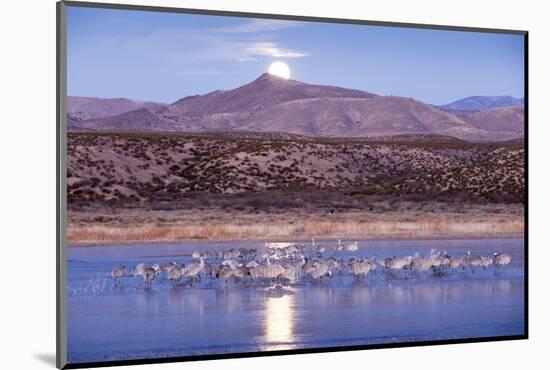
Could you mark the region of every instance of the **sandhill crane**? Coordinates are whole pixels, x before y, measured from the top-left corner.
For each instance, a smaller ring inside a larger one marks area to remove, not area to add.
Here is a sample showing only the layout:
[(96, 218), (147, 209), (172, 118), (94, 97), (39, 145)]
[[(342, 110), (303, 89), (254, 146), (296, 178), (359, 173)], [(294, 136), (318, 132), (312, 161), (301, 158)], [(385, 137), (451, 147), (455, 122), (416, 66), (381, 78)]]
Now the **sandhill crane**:
[(203, 269), (201, 270), (200, 275), (206, 276), (210, 276), (215, 265), (209, 263), (205, 261), (205, 264)]
[(337, 260), (333, 257), (329, 257), (329, 258), (325, 260), (325, 264), (326, 262), (328, 266), (331, 271), (337, 269)]
[(273, 264), (270, 263), (268, 258), (268, 263), (267, 267), (268, 267), (267, 271), (268, 275), (268, 278), (272, 279), (276, 279), (277, 278), (283, 273), (285, 269), (281, 265), (277, 263)]
[(161, 269), (159, 264), (157, 263), (156, 263), (151, 266), (151, 267), (154, 271), (155, 270), (156, 275), (159, 275), (161, 273)]
[(199, 264), (195, 262), (189, 264), (185, 266), (184, 276), (191, 279), (193, 284), (196, 278), (200, 273), (203, 269), (205, 265), (204, 260), (204, 259), (201, 255)]
[(436, 251), (432, 249), (430, 252), (429, 256), (427, 257), (430, 261), (432, 265), (431, 267), (433, 271), (434, 271), (440, 268), (440, 267), (443, 263), (443, 261), (440, 257), (441, 254)]
[(144, 263), (139, 263), (141, 264), (136, 265), (133, 270), (133, 275), (134, 277), (143, 275), (145, 272), (149, 267), (148, 265)]
[(308, 275), (315, 269), (316, 261), (317, 260), (310, 259), (306, 259), (304, 264), (303, 266), (303, 270), (306, 275)]
[(481, 267), (484, 262), (480, 256), (472, 256), (469, 250), (467, 253), (466, 263), (470, 268), (471, 272), (474, 273), (474, 268), (477, 267)]
[(184, 274), (184, 266), (182, 265), (172, 265), (167, 272), (167, 276), (169, 280), (175, 282), (173, 283), (178, 283)]
[(242, 280), (249, 276), (249, 270), (248, 268), (243, 266), (238, 266), (234, 271), (234, 276)]
[(459, 257), (455, 259), (451, 259), (451, 262), (450, 267), (455, 269), (462, 268), (464, 271), (469, 264), (469, 252)]
[(225, 260), (220, 263), (224, 266), (228, 266), (232, 269), (236, 269), (238, 267), (242, 265), (241, 263), (234, 259), (228, 259), (230, 260)]
[(460, 258), (452, 259), (451, 260), (449, 264), (449, 268), (453, 270), (456, 270), (462, 266), (463, 266), (463, 259), (462, 257), (458, 257)]
[(375, 255), (370, 259), (371, 265), (371, 272), (372, 270), (375, 274), (377, 270), (377, 266), (381, 264), (380, 263), (378, 259), (377, 255)]
[(235, 270), (230, 267), (231, 266), (226, 265), (222, 265), (222, 266), (217, 273), (216, 277), (221, 279), (225, 281), (226, 286), (227, 286), (229, 279), (235, 274)]
[(309, 257), (312, 257), (313, 253), (317, 252), (318, 246), (316, 242), (315, 243), (315, 238), (312, 238), (311, 241), (311, 245), (310, 247), (306, 247), (304, 248), (306, 252), (307, 252)]
[(322, 257), (323, 253), (325, 253), (326, 249), (327, 248), (321, 245), (318, 245), (316, 251), (319, 257)]
[(491, 257), (483, 256), (481, 258), (481, 262), (480, 266), (485, 270), (492, 264), (493, 264), (493, 260)]
[(346, 246), (345, 249), (350, 252), (354, 252), (358, 250), (358, 243), (356, 240), (355, 242)]
[(438, 258), (440, 261), (440, 267), (444, 268), (448, 267), (451, 262), (451, 257), (448, 255), (447, 251), (443, 251), (443, 253), (438, 253)]
[(371, 265), (370, 261), (361, 259), (359, 261), (353, 258), (349, 260), (348, 266), (350, 270), (351, 274), (352, 274), (357, 278), (361, 278), (367, 275), (368, 273), (371, 269)]
[(300, 258), (292, 262), (288, 263), (288, 265), (292, 266), (295, 272), (296, 277), (298, 278), (302, 275), (303, 271), (303, 268), (306, 262), (304, 256), (300, 254)]
[(295, 245), (290, 245), (285, 248), (285, 253), (286, 251), (287, 256), (295, 256), (299, 251), (297, 246)]
[(470, 267), (470, 270), (473, 274), (476, 267), (481, 267), (486, 266), (483, 268), (487, 269), (486, 265), (487, 265), (489, 261), (482, 257), (478, 256), (472, 256), (472, 255), (469, 250), (466, 254), (467, 258), (466, 260), (466, 264)]
[[(263, 263), (259, 266), (256, 267), (255, 273), (263, 276), (260, 277), (271, 279), (275, 279), (279, 277), (284, 271), (284, 269), (281, 264), (277, 263), (272, 264), (271, 261), (272, 255), (275, 254), (273, 250), (268, 250), (268, 252), (262, 256), (265, 258), (265, 263)], [(252, 271), (251, 272), (252, 275)]]
[(270, 252), (267, 250), (263, 250), (259, 252), (258, 252), (256, 256), (259, 261), (263, 261), (270, 257)]
[(210, 272), (210, 276), (214, 278), (217, 278), (219, 272), (222, 268), (224, 266), (220, 265), (212, 265)]
[(395, 279), (394, 271), (398, 272), (402, 270), (407, 269), (411, 270), (414, 259), (414, 256), (399, 257), (393, 256), (394, 257), (383, 259), (383, 266), (386, 270), (390, 270), (390, 276)]
[(241, 252), (237, 249), (231, 249), (228, 251), (224, 252), (223, 257), (225, 260), (229, 260), (238, 258), (240, 256)]
[(276, 263), (277, 264), (271, 264), (269, 255), (265, 262), (249, 269), (249, 273), (252, 279), (273, 279), (277, 278), (284, 272), (284, 268), (280, 264)]
[(154, 269), (150, 267), (148, 267), (143, 273), (142, 275), (144, 284), (149, 285), (154, 279), (156, 275), (156, 273)]
[(166, 263), (161, 263), (160, 266), (160, 271), (163, 272), (168, 273), (169, 269), (174, 266), (175, 266), (179, 265), (175, 262), (168, 262)]
[(341, 241), (339, 238), (337, 245), (335, 249), (338, 255), (343, 251), (344, 247), (341, 243)]
[(469, 266), (474, 267), (480, 267), (482, 263), (482, 261), (481, 257), (477, 256), (472, 256), (474, 257), (470, 257), (468, 261)]
[(246, 248), (241, 248), (239, 249), (240, 253), (240, 260), (245, 264), (250, 261), (253, 260), (256, 255), (256, 250), (253, 248), (248, 249)]
[(446, 251), (442, 252), (444, 253), (440, 252), (430, 254), (430, 260), (432, 265), (431, 267), (433, 272), (438, 275), (441, 276), (446, 268), (448, 267), (451, 262), (451, 258), (450, 257), (447, 253)]
[(346, 266), (346, 264), (343, 258), (339, 258), (337, 261), (337, 265), (336, 267), (338, 271), (339, 274), (343, 274), (345, 270)]
[(430, 255), (425, 257), (420, 257), (418, 254), (414, 256), (411, 264), (411, 268), (413, 271), (422, 272), (426, 271), (432, 268), (433, 266), (434, 255)]
[(267, 278), (267, 269), (268, 271), (267, 265), (260, 264), (255, 267), (251, 267), (249, 270), (249, 273), (252, 279), (255, 280), (266, 278)]
[(310, 276), (315, 280), (317, 280), (327, 275), (330, 276), (331, 274), (328, 264), (322, 261), (314, 263), (313, 267), (310, 273)]
[(500, 254), (502, 253), (495, 252), (493, 256), (494, 256), (494, 263), (497, 268), (498, 268), (509, 265), (510, 264), (512, 259), (510, 255), (506, 254)]
[(414, 260), (412, 256), (400, 257), (392, 256), (394, 257), (387, 258), (383, 260), (383, 266), (387, 269), (394, 270), (398, 270), (403, 269), (409, 267), (413, 261)]
[(118, 285), (118, 280), (126, 275), (126, 267), (123, 265), (119, 265), (115, 267), (114, 267), (111, 273), (111, 277), (112, 277), (115, 283), (115, 285)]
[(294, 266), (290, 264), (283, 266), (283, 271), (280, 275), (279, 277), (283, 279), (286, 279), (292, 281), (296, 280), (298, 276), (298, 272), (295, 266)]

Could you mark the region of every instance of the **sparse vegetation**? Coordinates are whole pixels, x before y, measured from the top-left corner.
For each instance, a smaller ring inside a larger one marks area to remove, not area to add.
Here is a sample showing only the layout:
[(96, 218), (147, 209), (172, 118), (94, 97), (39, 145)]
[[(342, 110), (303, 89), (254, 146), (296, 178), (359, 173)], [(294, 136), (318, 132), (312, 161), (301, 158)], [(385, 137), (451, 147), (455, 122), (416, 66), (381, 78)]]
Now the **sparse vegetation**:
[(131, 207), (166, 203), (188, 205), (186, 198), (201, 199), (201, 194), (239, 194), (243, 197), (256, 198), (265, 191), (284, 193), (281, 199), (285, 207), (293, 207), (292, 203), (282, 199), (286, 195), (315, 191), (331, 194), (327, 197), (337, 202), (339, 198), (349, 204), (361, 203), (348, 198), (367, 196), (394, 197), (401, 199), (455, 201), (486, 203), (522, 203), (524, 190), (524, 149), (522, 144), (474, 144), (457, 141), (441, 142), (415, 141), (318, 140), (242, 139), (211, 135), (143, 134), (106, 134), (70, 133), (68, 149), (69, 206), (77, 208), (104, 204), (122, 207)]

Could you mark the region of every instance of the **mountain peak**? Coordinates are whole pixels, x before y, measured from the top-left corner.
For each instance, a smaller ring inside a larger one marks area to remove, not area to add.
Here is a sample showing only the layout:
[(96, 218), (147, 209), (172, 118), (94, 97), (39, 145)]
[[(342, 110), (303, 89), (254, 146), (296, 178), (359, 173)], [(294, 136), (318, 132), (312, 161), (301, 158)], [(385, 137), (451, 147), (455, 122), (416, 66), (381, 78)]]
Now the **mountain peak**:
[(311, 84), (289, 79), (285, 79), (268, 73), (263, 73), (256, 79), (236, 89), (220, 91), (214, 94), (199, 95), (183, 98), (170, 105), (164, 109), (165, 116), (177, 120), (183, 117), (196, 117), (205, 115), (235, 113), (248, 114), (269, 108), (275, 105), (290, 101), (313, 98), (370, 98), (376, 95), (363, 91), (336, 87)]
[(269, 79), (267, 80), (274, 79), (280, 79), (280, 77), (278, 77), (267, 72), (265, 72), (261, 74), (256, 80), (260, 80)]
[(291, 82), (295, 84), (300, 82), (298, 81), (287, 79), (266, 72), (262, 74), (251, 83), (258, 82), (262, 82), (275, 83), (279, 84), (283, 83), (285, 84)]

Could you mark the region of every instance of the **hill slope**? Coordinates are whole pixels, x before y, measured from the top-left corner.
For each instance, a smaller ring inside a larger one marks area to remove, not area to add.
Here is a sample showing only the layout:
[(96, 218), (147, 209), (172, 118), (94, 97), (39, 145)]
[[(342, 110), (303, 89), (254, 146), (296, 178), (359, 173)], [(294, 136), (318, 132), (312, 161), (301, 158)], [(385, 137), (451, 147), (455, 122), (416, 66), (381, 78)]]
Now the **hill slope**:
[(92, 97), (86, 97), (68, 96), (67, 101), (67, 110), (72, 119), (76, 121), (80, 121), (92, 118), (96, 118), (119, 115), (137, 109), (146, 108), (154, 112), (165, 106), (165, 104), (152, 102), (133, 100), (122, 98), (117, 98), (111, 99)]
[(241, 128), (253, 131), (276, 131), (313, 136), (332, 137), (368, 137), (391, 136), (407, 134), (417, 134), (446, 135), (468, 140), (480, 140), (489, 139), (494, 136), (471, 125), (460, 118), (410, 98), (388, 97), (377, 97), (368, 99), (354, 98), (326, 98), (298, 100), (280, 104), (249, 117)]
[(474, 126), (480, 129), (496, 132), (509, 132), (516, 135), (518, 137), (522, 137), (524, 133), (524, 110), (523, 106), (513, 106), (515, 107), (496, 108), (475, 113), (464, 117), (465, 120)]
[(250, 202), (251, 207), (280, 202), (283, 206), (307, 198), (309, 202), (326, 202), (330, 198), (333, 205), (364, 203), (369, 195), (394, 199), (490, 202), (523, 202), (524, 186), (524, 147), (519, 144), (472, 144), (455, 141), (441, 141), (436, 144), (425, 140), (417, 142), (410, 140), (392, 142), (285, 139), (230, 139), (222, 135), (205, 135), (142, 133), (114, 134), (69, 133), (68, 148), (68, 197), (71, 208), (106, 204), (114, 206), (151, 205), (161, 207), (180, 207), (186, 202), (201, 208), (217, 201), (229, 206), (234, 203)]
[(134, 110), (119, 115), (107, 117), (89, 119), (84, 121), (68, 121), (69, 129), (76, 131), (78, 130), (101, 131), (185, 131), (190, 129), (186, 125), (165, 119), (157, 115), (145, 108)]

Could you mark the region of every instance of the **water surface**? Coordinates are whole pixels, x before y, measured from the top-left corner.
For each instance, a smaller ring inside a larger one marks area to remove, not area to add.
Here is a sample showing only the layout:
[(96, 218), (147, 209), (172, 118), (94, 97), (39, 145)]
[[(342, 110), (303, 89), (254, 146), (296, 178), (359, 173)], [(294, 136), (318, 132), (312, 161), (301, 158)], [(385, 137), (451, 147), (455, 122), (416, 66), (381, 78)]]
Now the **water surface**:
[(377, 241), (359, 241), (360, 250), (354, 254), (384, 257), (418, 253), (427, 254), (431, 248), (446, 249), (451, 256), (460, 256), (470, 249), (473, 254), (489, 255), (497, 251), (509, 253), (513, 258), (512, 264), (504, 270), (468, 271), (442, 277), (401, 275), (392, 277), (379, 273), (360, 283), (337, 277), (323, 284), (304, 284), (274, 289), (267, 287), (211, 286), (204, 282), (194, 287), (174, 287), (167, 281), (155, 281), (150, 288), (144, 288), (138, 279), (124, 278), (119, 288), (115, 288), (109, 274), (113, 266), (120, 263), (130, 266), (142, 262), (151, 264), (174, 260), (187, 263), (193, 250), (202, 249), (260, 246), (264, 243), (167, 243), (74, 247), (68, 248), (68, 362), (82, 362), (293, 349), (497, 336), (524, 334), (523, 239), (456, 239), (451, 240)]

